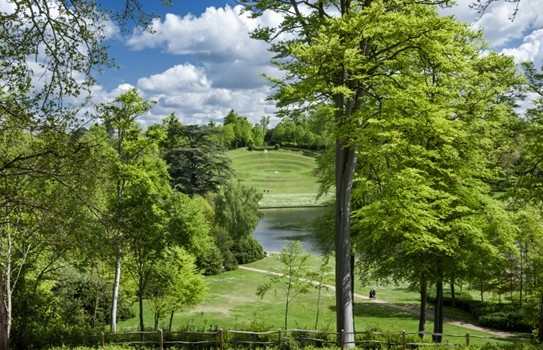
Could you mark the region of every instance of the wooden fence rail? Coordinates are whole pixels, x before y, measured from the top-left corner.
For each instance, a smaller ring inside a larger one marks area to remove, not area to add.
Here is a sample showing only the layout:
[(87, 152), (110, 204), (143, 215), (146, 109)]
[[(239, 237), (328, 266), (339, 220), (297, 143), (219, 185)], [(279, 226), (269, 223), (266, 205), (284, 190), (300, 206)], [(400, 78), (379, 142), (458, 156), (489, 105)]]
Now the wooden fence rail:
[[(279, 347), (290, 342), (295, 342), (300, 347), (312, 345), (336, 345), (342, 349), (349, 344), (345, 343), (345, 331), (341, 333), (301, 329), (275, 330), (259, 332), (254, 331), (220, 330), (206, 332), (186, 331), (168, 332), (159, 329), (158, 331), (112, 333), (100, 333), (98, 337), (94, 336), (88, 337), (97, 340), (94, 344), (102, 347), (106, 345), (129, 345), (155, 347), (161, 350), (170, 346), (204, 349), (212, 348), (222, 350), (228, 347), (234, 348), (239, 347), (264, 347), (275, 346)], [(437, 344), (429, 341), (434, 337), (440, 337), (443, 341), (440, 346), (462, 346), (469, 347), (473, 338), (485, 339), (489, 341), (504, 338), (474, 336), (469, 334), (445, 334), (409, 332), (354, 332), (354, 345), (375, 344), (399, 346), (404, 349), (435, 345)], [(83, 345), (75, 343), (71, 345)], [(63, 338), (63, 342), (67, 339)]]

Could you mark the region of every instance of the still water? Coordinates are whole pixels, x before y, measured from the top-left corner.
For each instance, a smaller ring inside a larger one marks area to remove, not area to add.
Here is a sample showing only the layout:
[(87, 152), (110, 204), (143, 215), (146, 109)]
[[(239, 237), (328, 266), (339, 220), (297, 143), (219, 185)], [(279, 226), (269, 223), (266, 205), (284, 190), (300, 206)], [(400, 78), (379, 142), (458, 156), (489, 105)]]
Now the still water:
[(287, 241), (301, 240), (305, 250), (312, 252), (320, 252), (316, 246), (315, 241), (311, 236), (311, 221), (326, 210), (320, 206), (315, 208), (297, 208), (275, 209), (263, 209), (264, 218), (259, 223), (254, 232), (254, 236), (261, 244), (266, 252), (279, 252)]

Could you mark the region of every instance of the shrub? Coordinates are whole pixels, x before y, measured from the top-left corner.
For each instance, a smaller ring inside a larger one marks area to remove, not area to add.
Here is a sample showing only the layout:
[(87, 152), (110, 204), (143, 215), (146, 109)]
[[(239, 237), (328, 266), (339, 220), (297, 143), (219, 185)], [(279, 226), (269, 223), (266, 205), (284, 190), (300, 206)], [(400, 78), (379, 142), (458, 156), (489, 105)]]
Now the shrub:
[[(483, 302), (479, 300), (472, 300), (471, 296), (465, 294), (455, 297), (456, 307), (468, 312), (477, 319), (477, 323), (482, 326), (505, 331), (531, 332), (532, 328), (529, 322), (525, 318), (523, 313), (519, 309), (518, 304), (506, 303)], [(444, 306), (451, 306), (452, 302), (450, 296), (444, 296)], [(435, 302), (435, 298), (431, 297), (429, 299), (430, 302)]]
[(524, 322), (524, 318), (522, 313), (518, 312), (502, 312), (496, 312), (483, 315), (478, 318), (478, 323), (482, 326), (503, 330), (511, 331), (530, 332), (532, 327)]
[(197, 264), (198, 268), (202, 270), (205, 275), (216, 275), (222, 272), (222, 255), (220, 250), (214, 243), (204, 254), (197, 259)]
[(232, 247), (232, 251), (236, 258), (238, 264), (244, 264), (256, 261), (265, 257), (262, 245), (252, 236), (242, 238), (239, 242)]

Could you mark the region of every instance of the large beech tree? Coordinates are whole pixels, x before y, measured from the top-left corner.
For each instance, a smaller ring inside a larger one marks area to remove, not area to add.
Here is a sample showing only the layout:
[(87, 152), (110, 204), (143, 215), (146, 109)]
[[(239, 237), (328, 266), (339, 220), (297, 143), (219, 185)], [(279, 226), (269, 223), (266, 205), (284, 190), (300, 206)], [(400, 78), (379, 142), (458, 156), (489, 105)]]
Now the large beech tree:
[[(433, 79), (432, 70), (436, 69), (451, 70), (462, 47), (472, 40), (473, 34), (450, 18), (440, 18), (432, 5), (445, 4), (449, 1), (387, 1), (383, 0), (355, 1), (340, 0), (336, 1), (255, 1), (243, 0), (247, 10), (255, 17), (267, 10), (278, 12), (282, 15), (282, 22), (276, 27), (259, 28), (252, 35), (272, 43), (271, 50), (276, 53), (275, 62), (286, 74), (282, 79), (273, 78), (277, 88), (274, 98), (279, 106), (285, 109), (292, 106), (304, 108), (320, 104), (332, 105), (333, 114), (329, 118), (336, 139), (335, 160), (336, 220), (335, 231), (337, 332), (344, 331), (347, 337), (343, 340), (350, 346), (354, 345), (354, 331), (352, 302), (351, 229), (351, 197), (355, 172), (358, 158), (364, 150), (359, 148), (360, 131), (379, 118), (383, 99), (394, 99), (393, 93), (407, 83), (411, 74), (428, 72), (426, 79)], [(407, 100), (399, 100), (396, 106), (407, 111), (413, 105)], [(417, 64), (413, 73), (412, 64), (416, 60)]]
[[(468, 277), (487, 261), (499, 261), (506, 253), (515, 252), (512, 242), (514, 230), (507, 212), (493, 196), (491, 185), (499, 180), (501, 173), (500, 160), (516, 118), (510, 98), (520, 81), (511, 59), (493, 54), (481, 58), (477, 53), (483, 49), (477, 45), (476, 36), (470, 39), (470, 34), (458, 25), (456, 30), (450, 30), (451, 41), (440, 43), (447, 46), (434, 51), (447, 52), (445, 59), (452, 64), (436, 64), (432, 67), (419, 67), (420, 57), (405, 57), (412, 72), (396, 79), (398, 84), (380, 93), (383, 97), (379, 112), (366, 119), (367, 127), (359, 131), (360, 159), (355, 192), (355, 225), (357, 229), (357, 247), (361, 253), (362, 263), (374, 268), (374, 277), (406, 281), (419, 286), (421, 293), (421, 319), (419, 331), (424, 333), (426, 288), (429, 283), (436, 285), (441, 293), (443, 282)], [(437, 301), (434, 333), (442, 333), (442, 295), (437, 295)], [(467, 42), (455, 42), (463, 31)]]
[[(542, 188), (543, 178), (543, 157), (543, 75), (543, 71), (539, 70), (530, 62), (525, 62), (523, 67), (526, 78), (526, 89), (534, 95), (531, 107), (526, 110), (525, 117), (520, 122), (520, 157), (517, 161), (512, 189), (512, 196), (518, 209), (525, 207), (531, 210), (539, 209), (539, 217), (534, 220), (539, 220), (542, 214), (543, 194)], [(539, 298), (539, 313), (538, 318), (539, 328), (538, 339), (543, 342), (543, 289), (539, 284), (536, 288)], [(543, 263), (540, 244), (534, 243), (532, 238), (533, 250), (530, 254), (531, 264), (536, 270)], [(520, 227), (525, 229), (524, 235), (532, 235), (538, 238), (534, 233), (538, 229), (528, 228), (521, 223)]]

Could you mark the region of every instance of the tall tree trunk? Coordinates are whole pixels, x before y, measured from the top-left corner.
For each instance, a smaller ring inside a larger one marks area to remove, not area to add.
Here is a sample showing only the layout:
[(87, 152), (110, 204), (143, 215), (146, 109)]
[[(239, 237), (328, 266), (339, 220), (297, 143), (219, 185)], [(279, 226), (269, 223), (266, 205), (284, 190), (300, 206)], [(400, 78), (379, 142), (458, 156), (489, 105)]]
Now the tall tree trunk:
[(172, 308), (169, 321), (168, 331), (170, 331), (171, 333), (172, 327), (172, 326), (174, 314), (175, 311)]
[[(345, 335), (343, 342), (346, 347), (354, 347), (354, 326), (351, 261), (350, 207), (352, 187), (355, 167), (356, 163), (356, 149), (338, 140), (336, 143), (336, 212), (335, 243), (336, 259), (335, 263), (336, 279), (336, 299), (337, 331), (339, 335), (343, 331)], [(336, 106), (343, 106), (341, 95), (336, 102)]]
[(521, 249), (520, 264), (520, 284), (519, 288), (520, 296), (519, 295), (520, 308), (522, 308), (523, 300), (524, 279), (524, 265), (525, 261), (524, 256), (525, 256), (527, 251), (527, 246), (524, 250), (524, 254), (522, 250)]
[(145, 331), (144, 322), (143, 300), (143, 287), (141, 284), (141, 280), (140, 283), (138, 290), (138, 295), (139, 311), (140, 331), (143, 332)]
[(450, 281), (451, 299), (451, 306), (454, 307), (456, 306), (455, 289), (455, 281), (454, 276), (452, 276)]
[(120, 285), (121, 271), (122, 252), (122, 248), (119, 246), (117, 251), (117, 255), (115, 269), (115, 276), (114, 280), (112, 300), (111, 311), (111, 323), (110, 328), (112, 333), (116, 333), (117, 314), (118, 298)]
[(435, 333), (433, 336), (433, 341), (437, 343), (441, 343), (442, 339), (443, 327), (443, 278), (442, 273), (439, 269), (436, 284), (436, 297), (434, 309), (434, 328), (433, 333)]
[(483, 278), (480, 278), (480, 298), (481, 302), (484, 302), (484, 285)]
[(3, 278), (3, 273), (0, 272), (0, 350), (9, 350), (9, 343), (8, 320), (8, 314), (6, 308), (5, 298), (4, 291), (5, 288)]
[(420, 286), (420, 298), (421, 298), (420, 302), (419, 325), (418, 329), (419, 335), (420, 338), (424, 338), (425, 327), (426, 323), (427, 301), (427, 282), (426, 278), (423, 274), (421, 277)]
[(287, 299), (285, 304), (284, 319), (284, 330), (287, 330), (288, 324), (288, 315), (289, 303), (288, 296), (287, 294)]
[(539, 321), (538, 336), (538, 340), (541, 342), (543, 342), (543, 292), (541, 293), (540, 308)]

